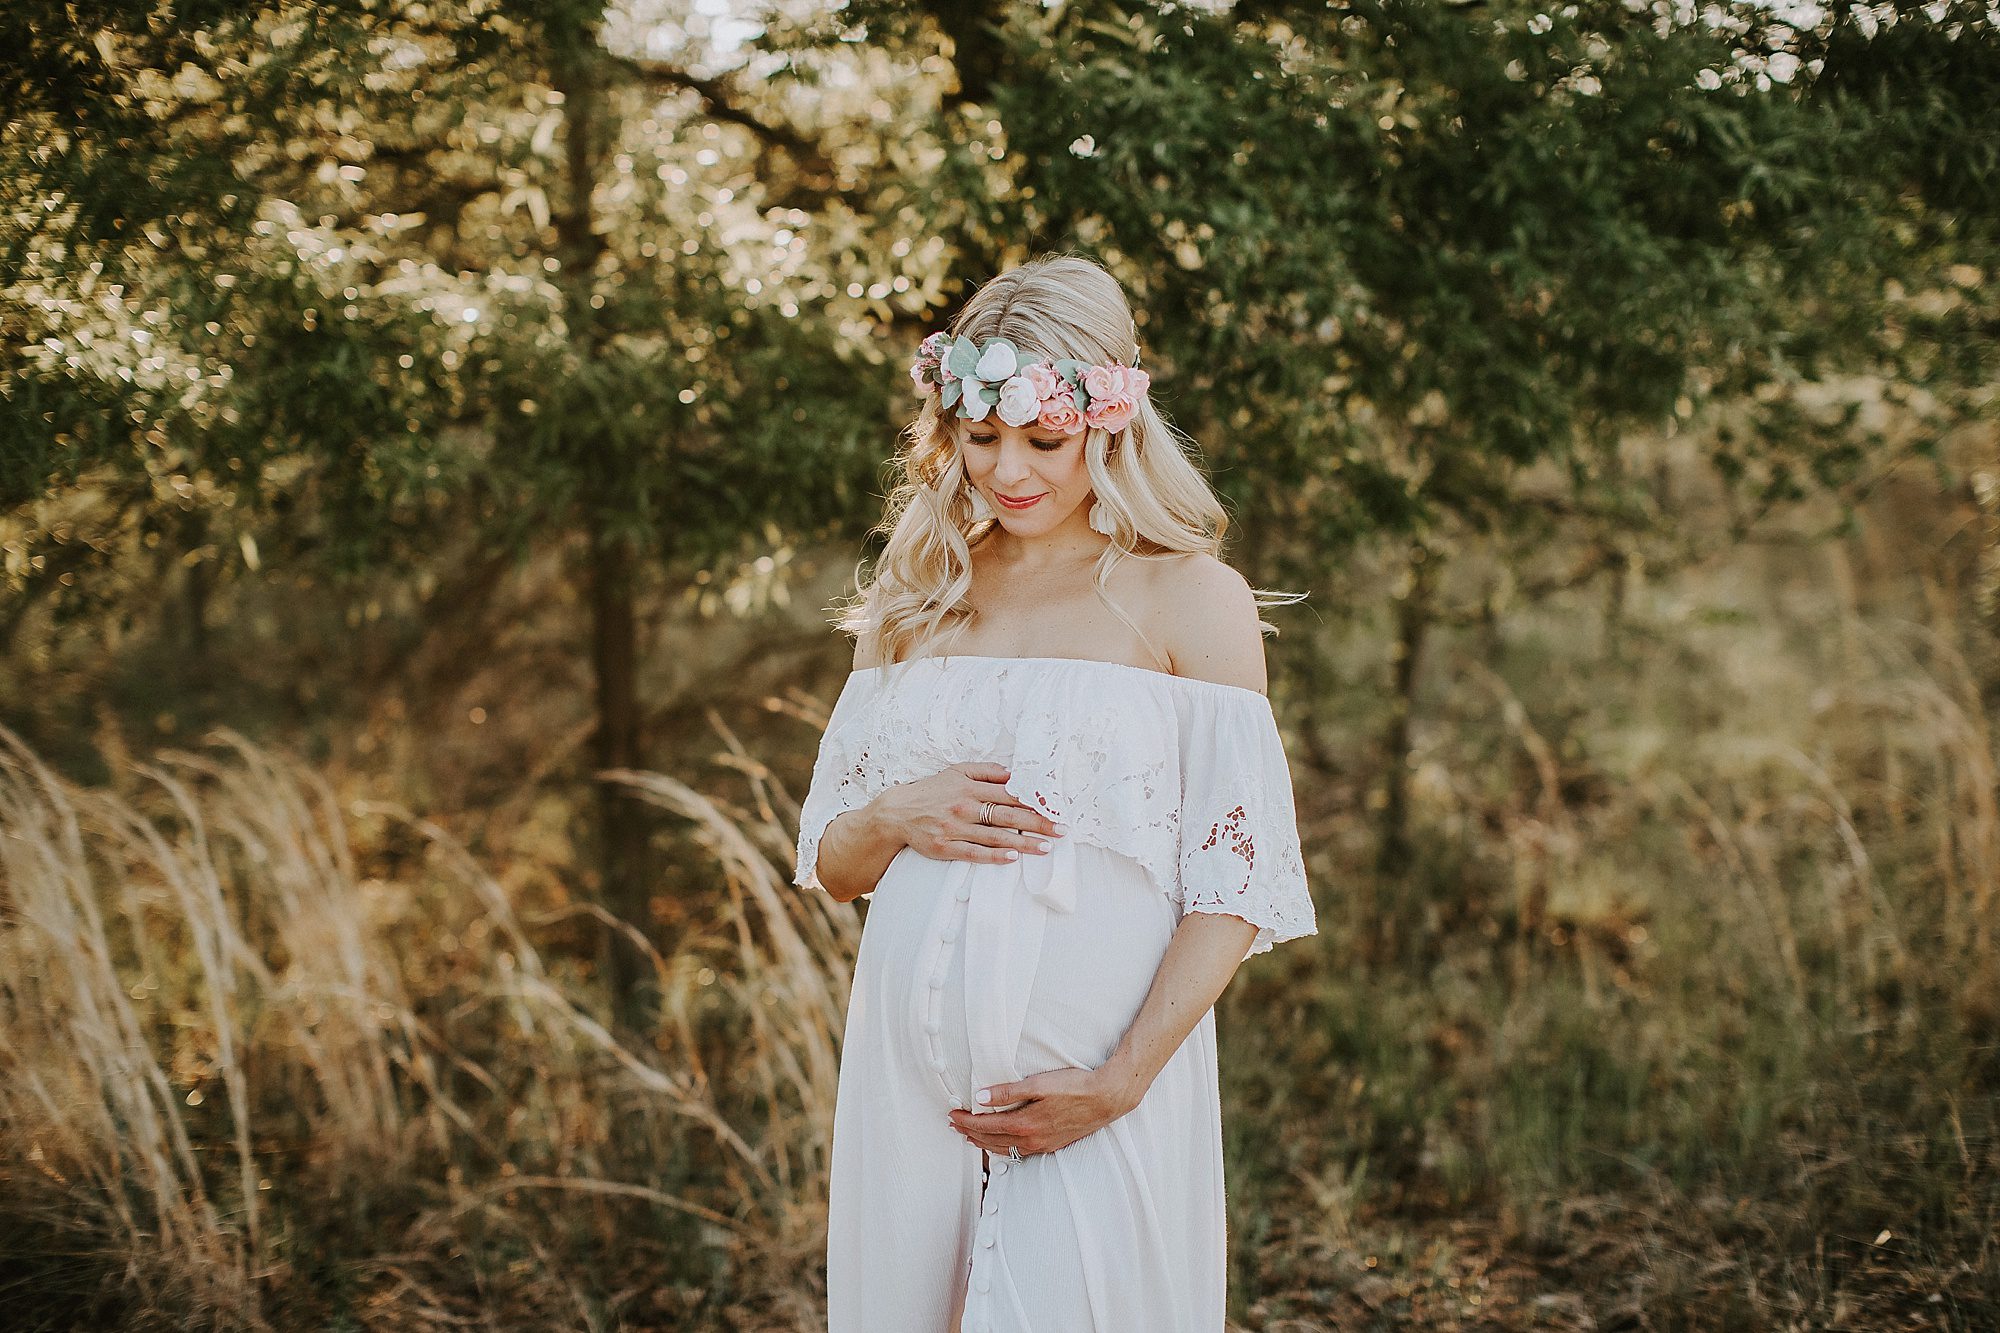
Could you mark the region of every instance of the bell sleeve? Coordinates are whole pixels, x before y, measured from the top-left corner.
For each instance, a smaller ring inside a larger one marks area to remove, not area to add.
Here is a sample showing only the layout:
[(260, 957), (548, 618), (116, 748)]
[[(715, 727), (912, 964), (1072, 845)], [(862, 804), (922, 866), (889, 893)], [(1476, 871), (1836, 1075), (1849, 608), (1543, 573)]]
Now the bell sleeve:
[(1221, 685), (1187, 692), (1180, 712), (1182, 793), (1178, 904), (1181, 911), (1233, 914), (1259, 927), (1245, 958), (1269, 951), (1274, 944), (1317, 933), (1314, 905), (1306, 879), (1296, 818), (1292, 779), (1270, 700), (1255, 690)]
[(868, 777), (872, 771), (865, 728), (861, 726), (879, 689), (879, 670), (863, 670), (850, 673), (835, 703), (819, 745), (810, 785), (801, 806), (793, 883), (803, 889), (825, 889), (817, 877), (818, 847), (828, 825), (841, 814), (863, 806), (875, 795)]

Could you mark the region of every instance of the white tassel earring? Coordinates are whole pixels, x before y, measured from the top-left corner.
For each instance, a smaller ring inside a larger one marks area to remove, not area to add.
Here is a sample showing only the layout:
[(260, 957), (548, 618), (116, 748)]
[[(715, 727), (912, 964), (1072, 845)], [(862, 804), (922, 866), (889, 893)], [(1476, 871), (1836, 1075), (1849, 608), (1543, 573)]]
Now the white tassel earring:
[(1107, 536), (1115, 535), (1115, 529), (1107, 508), (1101, 501), (1093, 500), (1088, 520), (1089, 526), (1094, 530)]
[(969, 502), (974, 523), (995, 518), (995, 512), (981, 490), (968, 484)]

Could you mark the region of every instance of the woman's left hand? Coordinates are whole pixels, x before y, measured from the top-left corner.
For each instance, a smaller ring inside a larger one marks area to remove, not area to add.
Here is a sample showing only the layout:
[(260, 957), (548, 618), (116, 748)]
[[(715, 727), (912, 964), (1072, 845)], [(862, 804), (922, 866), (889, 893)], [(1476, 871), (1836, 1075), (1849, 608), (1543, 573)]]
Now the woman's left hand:
[(1003, 1111), (970, 1111), (953, 1107), (948, 1114), (952, 1124), (968, 1141), (992, 1154), (1006, 1155), (1010, 1147), (1018, 1148), (1021, 1154), (1052, 1152), (1096, 1131), (1136, 1107), (1139, 1097), (1134, 1090), (1100, 1070), (1068, 1066), (1035, 1074), (1022, 1079), (990, 1086), (991, 1105), (1025, 1104)]

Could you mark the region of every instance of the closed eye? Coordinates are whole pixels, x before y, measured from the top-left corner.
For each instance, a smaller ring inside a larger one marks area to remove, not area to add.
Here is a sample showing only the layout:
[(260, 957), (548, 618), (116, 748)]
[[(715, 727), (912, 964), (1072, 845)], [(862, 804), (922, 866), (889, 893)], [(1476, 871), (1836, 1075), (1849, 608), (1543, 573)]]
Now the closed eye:
[[(1052, 451), (1063, 447), (1064, 441), (1060, 440), (1051, 441), (1038, 439), (1030, 441), (1035, 447), (1044, 451)], [(993, 443), (997, 437), (990, 435), (970, 435), (968, 440), (974, 444), (985, 445)]]

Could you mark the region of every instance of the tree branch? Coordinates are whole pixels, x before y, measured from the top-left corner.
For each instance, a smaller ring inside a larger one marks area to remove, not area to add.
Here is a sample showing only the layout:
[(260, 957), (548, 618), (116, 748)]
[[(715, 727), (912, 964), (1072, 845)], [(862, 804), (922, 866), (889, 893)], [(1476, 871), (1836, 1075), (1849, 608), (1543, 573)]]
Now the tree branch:
[(698, 75), (670, 63), (650, 58), (613, 55), (615, 63), (640, 80), (655, 87), (696, 93), (714, 119), (750, 130), (764, 145), (785, 153), (801, 173), (800, 187), (806, 198), (787, 191), (781, 202), (788, 206), (820, 206), (838, 200), (859, 211), (866, 211), (870, 201), (867, 192), (841, 184), (839, 170), (825, 147), (791, 125), (768, 119), (751, 108), (738, 90), (724, 80)]

